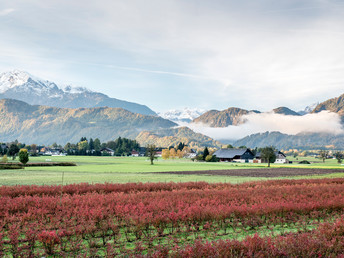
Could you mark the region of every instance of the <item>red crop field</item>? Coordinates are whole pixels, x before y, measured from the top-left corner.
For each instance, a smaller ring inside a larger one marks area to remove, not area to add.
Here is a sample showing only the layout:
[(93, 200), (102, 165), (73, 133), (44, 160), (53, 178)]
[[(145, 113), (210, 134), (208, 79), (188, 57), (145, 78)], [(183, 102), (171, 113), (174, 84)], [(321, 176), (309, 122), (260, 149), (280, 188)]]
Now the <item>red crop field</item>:
[(47, 256), (106, 256), (111, 257), (119, 254), (157, 256), (197, 257), (202, 256), (293, 256), (344, 255), (344, 179), (316, 179), (312, 180), (281, 180), (245, 183), (238, 185), (225, 184), (193, 183), (181, 183), (81, 184), (62, 186), (0, 186), (0, 256), (26, 257)]

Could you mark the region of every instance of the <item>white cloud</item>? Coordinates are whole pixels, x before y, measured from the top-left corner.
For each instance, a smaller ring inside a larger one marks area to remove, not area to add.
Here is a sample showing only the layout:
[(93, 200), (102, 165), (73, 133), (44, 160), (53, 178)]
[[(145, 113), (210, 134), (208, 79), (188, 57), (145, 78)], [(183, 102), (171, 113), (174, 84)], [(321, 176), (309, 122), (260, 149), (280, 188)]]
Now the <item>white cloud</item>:
[(12, 8), (8, 8), (6, 9), (0, 10), (0, 16), (5, 16), (10, 14), (11, 13), (15, 11), (16, 10)]
[[(202, 107), (198, 101), (203, 97), (202, 103), (208, 107), (223, 108), (230, 106), (237, 106), (249, 109), (268, 110), (277, 106), (288, 106), (294, 109), (301, 109), (312, 103), (342, 94), (344, 79), (343, 73), (344, 61), (344, 6), (334, 1), (314, 0), (303, 0), (277, 1), (269, 0), (247, 1), (165, 1), (153, 0), (148, 2), (139, 0), (119, 1), (104, 0), (96, 1), (46, 1), (32, 0), (22, 1), (14, 0), (10, 2), (16, 10), (15, 22), (0, 27), (1, 39), (38, 53), (55, 63), (60, 57), (67, 56), (69, 63), (75, 63), (74, 72), (72, 65), (65, 67), (69, 74), (76, 73), (94, 64), (104, 64), (101, 69), (129, 70), (133, 73), (147, 73), (135, 81), (135, 76), (128, 76), (126, 87), (137, 87), (138, 83), (166, 88), (164, 94), (145, 99), (145, 104), (149, 105), (159, 98), (167, 104), (177, 88), (188, 84), (190, 88), (194, 88), (194, 96), (179, 96), (176, 105), (185, 106)], [(99, 78), (99, 86), (107, 80), (109, 85), (116, 85), (118, 81), (113, 77)], [(176, 85), (171, 86), (170, 76), (174, 76), (186, 81), (182, 86)], [(95, 72), (84, 76), (85, 84), (100, 74)], [(135, 99), (136, 91), (132, 90), (128, 99)], [(119, 93), (119, 89), (113, 88), (113, 96)], [(68, 41), (77, 42), (74, 46)], [(66, 74), (61, 71), (61, 78)]]
[(309, 114), (302, 116), (293, 116), (271, 113), (262, 113), (258, 114), (252, 113), (241, 117), (246, 121), (244, 124), (236, 126), (230, 126), (223, 128), (216, 128), (201, 124), (183, 124), (195, 131), (209, 136), (217, 140), (225, 139), (228, 140), (236, 140), (252, 134), (265, 132), (268, 131), (278, 131), (282, 133), (294, 135), (303, 132), (314, 132), (321, 133), (323, 132), (335, 134), (339, 134), (344, 133), (344, 129), (340, 122), (340, 118), (338, 114), (326, 111), (323, 111), (319, 113)]

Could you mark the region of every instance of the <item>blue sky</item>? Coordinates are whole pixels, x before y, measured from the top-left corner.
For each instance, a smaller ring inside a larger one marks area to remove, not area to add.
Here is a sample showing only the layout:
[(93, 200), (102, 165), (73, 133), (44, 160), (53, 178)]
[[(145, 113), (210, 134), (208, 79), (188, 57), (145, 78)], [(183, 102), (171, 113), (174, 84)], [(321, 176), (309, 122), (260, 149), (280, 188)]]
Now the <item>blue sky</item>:
[(270, 110), (278, 106), (287, 106), (298, 111), (311, 104), (344, 94), (344, 2), (331, 0), (308, 0), (202, 1), (198, 0), (178, 1), (156, 0), (146, 1), (140, 0), (58, 1), (28, 0), (22, 1), (14, 0), (8, 1), (0, 0), (0, 72), (19, 69), (63, 85), (83, 86), (110, 96), (147, 105), (156, 111), (187, 107), (209, 109), (223, 109), (234, 106), (249, 109)]

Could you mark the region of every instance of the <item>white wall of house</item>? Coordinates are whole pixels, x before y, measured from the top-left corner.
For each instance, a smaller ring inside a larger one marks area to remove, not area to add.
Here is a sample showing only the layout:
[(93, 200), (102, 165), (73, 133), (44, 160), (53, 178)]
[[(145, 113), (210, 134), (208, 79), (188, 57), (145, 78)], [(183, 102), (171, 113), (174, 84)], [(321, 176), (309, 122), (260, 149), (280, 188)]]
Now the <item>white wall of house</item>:
[[(246, 160), (244, 159), (233, 159), (233, 162), (242, 163), (246, 163)], [(250, 159), (249, 158), (248, 163), (253, 163), (253, 161), (254, 160)]]
[(278, 164), (282, 164), (287, 163), (287, 161), (284, 157), (284, 159), (276, 159), (274, 163)]

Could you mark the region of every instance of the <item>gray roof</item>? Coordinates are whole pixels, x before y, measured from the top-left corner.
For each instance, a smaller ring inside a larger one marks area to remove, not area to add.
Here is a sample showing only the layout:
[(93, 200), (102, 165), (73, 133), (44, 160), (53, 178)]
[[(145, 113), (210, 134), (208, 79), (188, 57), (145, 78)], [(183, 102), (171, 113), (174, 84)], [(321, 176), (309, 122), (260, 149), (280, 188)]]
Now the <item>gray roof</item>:
[(240, 156), (244, 154), (248, 149), (219, 149), (221, 150), (217, 150), (214, 154), (217, 158), (227, 158), (231, 159), (235, 157), (236, 156)]
[[(286, 157), (286, 155), (280, 151), (276, 151), (274, 152), (277, 158), (278, 155), (281, 155), (285, 157)], [(257, 158), (261, 158), (261, 152), (257, 152), (255, 156)]]

